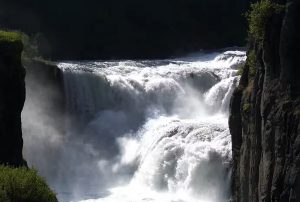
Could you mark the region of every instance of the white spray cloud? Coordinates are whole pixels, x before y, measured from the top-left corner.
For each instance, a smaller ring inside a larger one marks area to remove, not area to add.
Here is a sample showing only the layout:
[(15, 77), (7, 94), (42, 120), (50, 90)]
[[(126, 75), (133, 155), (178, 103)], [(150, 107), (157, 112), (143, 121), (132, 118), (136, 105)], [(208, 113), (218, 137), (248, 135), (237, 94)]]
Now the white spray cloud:
[[(44, 166), (55, 165), (54, 172), (48, 167), (44, 169), (43, 174), (50, 180), (50, 184), (55, 188), (61, 201), (77, 201), (88, 199), (87, 201), (124, 201), (137, 202), (150, 200), (156, 202), (181, 201), (185, 202), (204, 201), (215, 202), (226, 198), (228, 184), (228, 163), (231, 157), (231, 145), (226, 113), (229, 103), (229, 98), (238, 81), (236, 65), (245, 61), (245, 52), (227, 52), (222, 54), (202, 55), (200, 59), (151, 61), (114, 61), (110, 62), (60, 63), (60, 67), (64, 72), (64, 82), (68, 112), (67, 132), (62, 134), (55, 124), (47, 126), (47, 114), (42, 110), (45, 106), (35, 103), (40, 101), (39, 96), (32, 100), (28, 99), (24, 112), (23, 121), (28, 118), (37, 120), (37, 126), (25, 121), (25, 126), (33, 130), (28, 133), (26, 150), (28, 156), (40, 149), (40, 156), (31, 163), (38, 167), (43, 167), (43, 162), (49, 161)], [(35, 142), (37, 127), (46, 134), (39, 136), (42, 150)], [(49, 159), (50, 151), (54, 151), (54, 157)]]

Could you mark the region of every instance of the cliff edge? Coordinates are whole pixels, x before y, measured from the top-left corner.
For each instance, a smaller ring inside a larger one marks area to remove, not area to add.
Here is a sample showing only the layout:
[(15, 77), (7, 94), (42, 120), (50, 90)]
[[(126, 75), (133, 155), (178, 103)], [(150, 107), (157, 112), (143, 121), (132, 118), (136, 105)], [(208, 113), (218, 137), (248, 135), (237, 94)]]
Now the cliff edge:
[(19, 166), (27, 164), (23, 159), (22, 154), (23, 141), (22, 137), (21, 120), (21, 113), (25, 100), (25, 84), (24, 80), (25, 74), (25, 70), (21, 62), (21, 56), (23, 48), (21, 37), (18, 33), (0, 31), (0, 164), (7, 164), (13, 166)]
[[(27, 164), (22, 155), (23, 145), (21, 115), (24, 106), (25, 98), (25, 69), (22, 64), (22, 56), (23, 46), (21, 33), (13, 32), (0, 31), (0, 202), (7, 202), (15, 201), (22, 202), (38, 202), (42, 201), (49, 202), (58, 202), (55, 194), (48, 186), (43, 178), (39, 176), (37, 170), (27, 169)], [(34, 117), (29, 117), (27, 118), (36, 121)], [(33, 67), (29, 69), (30, 76), (33, 73), (30, 73)]]
[(300, 0), (264, 0), (252, 5), (251, 11), (248, 15), (249, 23), (249, 29), (250, 47), (246, 64), (243, 68), (240, 83), (234, 93), (231, 101), (229, 123), (232, 139), (233, 161), (232, 196), (232, 201), (252, 202), (261, 201), (280, 201), (285, 202), (290, 201), (300, 201), (300, 94), (300, 70), (298, 60), (300, 49)]

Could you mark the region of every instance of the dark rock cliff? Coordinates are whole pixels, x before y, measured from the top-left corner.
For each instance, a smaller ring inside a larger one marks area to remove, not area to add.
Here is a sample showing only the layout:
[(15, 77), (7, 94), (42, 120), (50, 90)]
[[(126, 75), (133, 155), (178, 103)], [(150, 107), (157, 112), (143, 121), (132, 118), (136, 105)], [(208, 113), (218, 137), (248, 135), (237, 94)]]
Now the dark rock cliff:
[(229, 121), (229, 125), (232, 137), (233, 163), (232, 200), (246, 202), (267, 201), (300, 201), (300, 99), (300, 69), (298, 59), (300, 51), (300, 1), (296, 0), (273, 0), (268, 2), (284, 5), (285, 7), (283, 11), (270, 16), (263, 30), (265, 34), (261, 42), (252, 39), (250, 43), (250, 49), (248, 52), (248, 58), (241, 77), (240, 83), (233, 96), (231, 102), (231, 109)]
[[(15, 166), (22, 166), (28, 164), (23, 159), (22, 151), (23, 149), (23, 138), (25, 143), (24, 154), (31, 165), (33, 164), (39, 167), (41, 173), (44, 174), (44, 169), (39, 164), (46, 165), (51, 155), (47, 155), (47, 159), (45, 158), (47, 141), (57, 134), (63, 134), (65, 123), (65, 111), (62, 73), (58, 67), (54, 64), (46, 61), (33, 59), (27, 59), (21, 60), (23, 48), (22, 38), (20, 33), (0, 31), (0, 164)], [(25, 96), (25, 83), (26, 85), (26, 102), (24, 108)], [(36, 161), (41, 158), (42, 163)]]
[(25, 74), (25, 70), (22, 65), (21, 60), (21, 55), (23, 47), (21, 40), (11, 40), (1, 39), (0, 42), (0, 164), (8, 164), (14, 166), (18, 166), (26, 164), (22, 156), (22, 151), (23, 143), (21, 125), (21, 111), (22, 111), (25, 99), (25, 85), (24, 80)]

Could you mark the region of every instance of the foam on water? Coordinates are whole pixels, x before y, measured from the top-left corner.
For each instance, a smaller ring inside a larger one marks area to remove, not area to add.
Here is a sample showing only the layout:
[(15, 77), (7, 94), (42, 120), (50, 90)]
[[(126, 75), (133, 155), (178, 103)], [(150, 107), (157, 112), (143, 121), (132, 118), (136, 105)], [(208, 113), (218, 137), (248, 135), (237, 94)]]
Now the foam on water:
[[(80, 156), (75, 149), (70, 149), (78, 159), (77, 164), (89, 164), (78, 167), (72, 176), (65, 174), (69, 178), (76, 178), (81, 174), (79, 181), (70, 181), (73, 201), (117, 202), (121, 201), (128, 202), (152, 201), (157, 202), (188, 202), (201, 201), (214, 202), (228, 200), (228, 195), (230, 170), (229, 163), (231, 156), (231, 142), (227, 122), (227, 113), (231, 95), (238, 82), (237, 67), (247, 59), (244, 51), (229, 51), (222, 53), (213, 53), (191, 58), (168, 60), (71, 62), (60, 63), (59, 66), (64, 72), (65, 89), (70, 120), (68, 126), (68, 140), (74, 143), (72, 148), (81, 147)], [(63, 194), (58, 193), (62, 201), (67, 201)], [(66, 166), (73, 166), (68, 164), (67, 157), (63, 157)]]

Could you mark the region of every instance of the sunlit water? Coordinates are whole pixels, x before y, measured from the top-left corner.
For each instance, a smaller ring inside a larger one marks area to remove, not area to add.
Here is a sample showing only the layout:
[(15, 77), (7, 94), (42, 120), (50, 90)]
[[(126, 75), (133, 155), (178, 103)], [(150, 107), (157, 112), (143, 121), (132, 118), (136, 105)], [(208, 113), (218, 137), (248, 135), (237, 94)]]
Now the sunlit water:
[(67, 134), (64, 138), (60, 160), (60, 171), (52, 185), (55, 189), (61, 201), (114, 202), (140, 202), (144, 201), (163, 202), (216, 202), (228, 200), (228, 194), (230, 179), (231, 140), (227, 123), (230, 98), (238, 82), (237, 69), (246, 59), (245, 52), (239, 51), (229, 51), (222, 53), (213, 53), (189, 58), (166, 60), (125, 61), (65, 62), (58, 64), (63, 73), (68, 114)]

